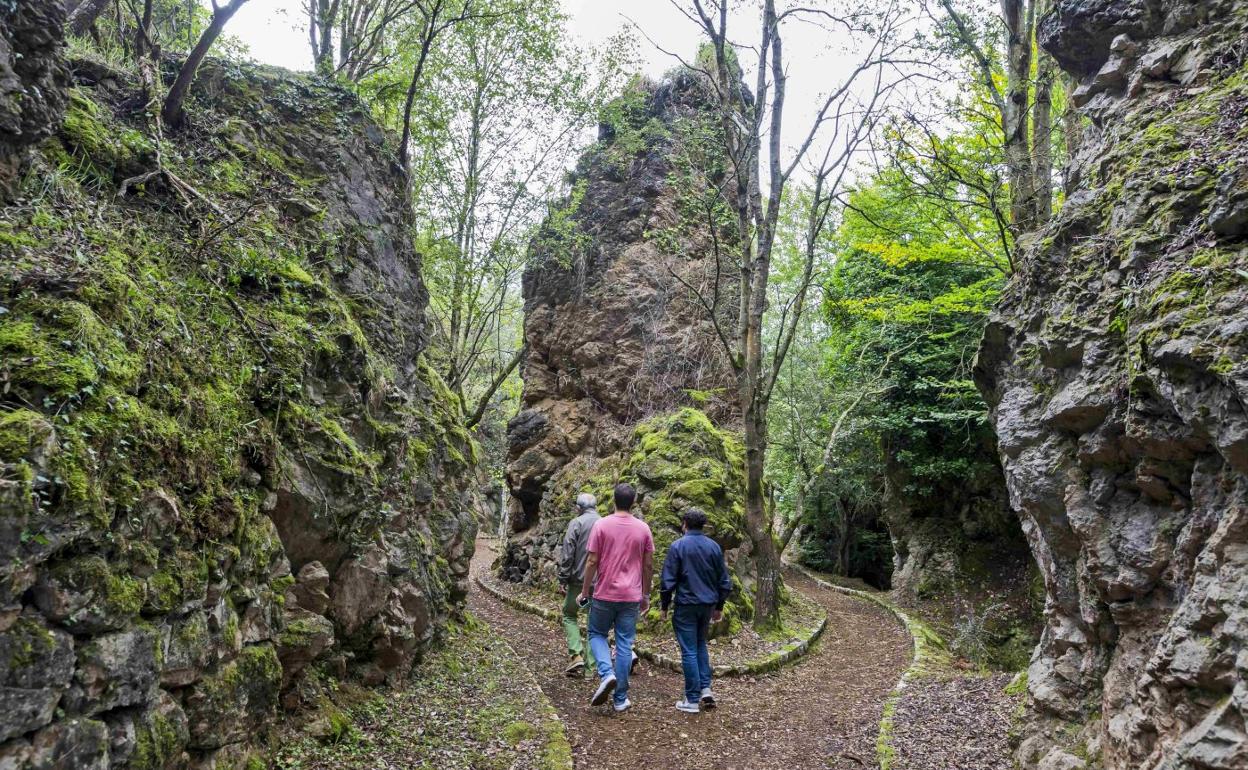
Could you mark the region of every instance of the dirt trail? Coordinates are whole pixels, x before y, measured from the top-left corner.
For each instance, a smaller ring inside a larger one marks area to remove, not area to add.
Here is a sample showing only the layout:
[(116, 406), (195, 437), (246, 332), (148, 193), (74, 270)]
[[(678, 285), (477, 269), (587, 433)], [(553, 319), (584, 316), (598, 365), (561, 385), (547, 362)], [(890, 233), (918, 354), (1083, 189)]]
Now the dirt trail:
[[(474, 586), (468, 602), (472, 612), (493, 626), (523, 658), (567, 725), (578, 770), (633, 768), (681, 768), (689, 770), (775, 770), (875, 768), (874, 742), (884, 700), (910, 661), (911, 641), (907, 632), (884, 609), (821, 587), (798, 573), (785, 575), (787, 584), (821, 604), (829, 612), (829, 628), (809, 656), (777, 672), (753, 678), (721, 678), (714, 685), (721, 707), (698, 715), (683, 714), (672, 708), (684, 688), (678, 673), (643, 665), (629, 688), (633, 708), (621, 716), (587, 704), (595, 679), (572, 680), (562, 674), (567, 659), (562, 634), (554, 624), (508, 607)], [(481, 540), (471, 569), (486, 570), (493, 558), (492, 543)]]

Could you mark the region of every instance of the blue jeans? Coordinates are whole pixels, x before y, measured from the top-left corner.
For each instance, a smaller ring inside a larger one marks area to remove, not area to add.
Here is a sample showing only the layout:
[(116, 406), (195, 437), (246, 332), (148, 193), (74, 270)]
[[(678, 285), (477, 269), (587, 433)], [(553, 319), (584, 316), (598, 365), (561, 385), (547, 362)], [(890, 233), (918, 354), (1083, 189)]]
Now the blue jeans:
[(711, 615), (716, 607), (712, 604), (677, 604), (674, 609), (672, 624), (681, 653), (682, 668), (684, 676), (686, 702), (699, 703), (702, 690), (710, 687), (712, 674), (707, 643)]
[(614, 697), (615, 704), (622, 704), (627, 698), (635, 637), (639, 611), (639, 602), (612, 602), (593, 599), (589, 610), (588, 623), (589, 644), (595, 660), (598, 675), (605, 679), (612, 671), (612, 659), (607, 637), (614, 627), (616, 647), (614, 670), (617, 682)]

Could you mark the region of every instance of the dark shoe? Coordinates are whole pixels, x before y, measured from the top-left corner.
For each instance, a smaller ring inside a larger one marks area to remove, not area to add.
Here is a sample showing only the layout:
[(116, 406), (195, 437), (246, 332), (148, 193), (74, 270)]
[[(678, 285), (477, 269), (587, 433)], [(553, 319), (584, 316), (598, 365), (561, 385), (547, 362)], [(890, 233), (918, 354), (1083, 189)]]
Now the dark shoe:
[(583, 676), (584, 668), (584, 662), (577, 656), (566, 669), (565, 667), (565, 675), (570, 678), (580, 678)]
[(592, 697), (590, 703), (594, 706), (599, 706), (606, 702), (616, 688), (617, 684), (616, 677), (612, 674), (609, 675), (603, 679)]

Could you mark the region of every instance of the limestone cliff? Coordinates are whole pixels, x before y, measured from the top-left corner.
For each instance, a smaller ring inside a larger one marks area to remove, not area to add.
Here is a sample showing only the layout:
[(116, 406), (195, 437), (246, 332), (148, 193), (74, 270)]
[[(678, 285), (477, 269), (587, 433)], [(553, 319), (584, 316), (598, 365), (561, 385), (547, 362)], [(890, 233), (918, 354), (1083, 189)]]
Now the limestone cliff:
[(315, 80), (278, 71), (207, 62), (196, 81), (190, 127), (157, 143), (144, 120), (134, 74), (94, 61), (72, 62), (73, 87), (46, 101), (68, 103), (63, 124), (34, 129), (38, 144), (12, 203), (0, 210), (0, 634), (0, 767), (227, 767), (244, 765), (281, 704), (315, 692), (314, 682), (350, 672), (369, 683), (402, 677), (463, 594), (475, 530), (467, 497), (474, 451), (452, 397), (423, 359), (425, 291), (409, 235), (409, 210), (388, 139), (351, 94)]
[[(703, 504), (728, 548), (740, 545), (741, 492), (731, 484), (716, 494), (672, 497), (670, 488), (693, 479), (658, 476), (645, 481), (630, 471), (649, 436), (652, 446), (664, 435), (670, 463), (681, 453), (690, 466), (702, 459), (716, 464), (698, 477), (713, 486), (740, 469), (726, 445), (736, 441), (718, 430), (732, 425), (733, 380), (708, 317), (689, 292), (687, 283), (701, 288), (709, 295), (718, 285), (729, 313), (735, 274), (716, 254), (708, 235), (693, 228), (674, 233), (691, 193), (679, 165), (688, 162), (714, 103), (707, 85), (691, 72), (677, 71), (658, 84), (636, 82), (606, 113), (598, 143), (587, 152), (575, 172), (573, 195), (564, 210), (556, 211), (532, 247), (524, 276), (525, 336), (530, 351), (523, 367), (523, 410), (509, 425), (510, 540), (502, 564), (504, 575), (513, 580), (549, 581), (554, 579), (553, 557), (576, 493), (586, 486), (599, 494), (604, 513), (610, 510), (609, 492), (617, 473), (640, 485), (641, 507), (663, 544), (679, 530), (674, 511), (684, 505)], [(663, 420), (680, 406), (700, 408), (676, 424)], [(699, 176), (700, 184), (724, 184), (724, 173)]]
[(1040, 26), (1040, 42), (1080, 83), (1071, 98), (1087, 118), (1068, 199), (1052, 225), (1032, 238), (986, 334), (977, 374), (991, 407), (1009, 490), (1046, 583), (1046, 627), (1029, 669), (1029, 708), (1019, 754), (1025, 768), (1243, 768), (1248, 763), (1248, 406), (1248, 4), (1226, 0), (1059, 0)]

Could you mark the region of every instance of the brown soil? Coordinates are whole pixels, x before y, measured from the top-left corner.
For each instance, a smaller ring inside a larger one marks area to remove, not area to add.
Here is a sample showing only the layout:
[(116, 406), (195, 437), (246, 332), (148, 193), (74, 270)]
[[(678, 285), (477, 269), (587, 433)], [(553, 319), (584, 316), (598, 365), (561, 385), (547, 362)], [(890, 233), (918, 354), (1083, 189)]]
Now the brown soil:
[[(884, 701), (911, 658), (911, 638), (884, 609), (824, 588), (792, 571), (784, 576), (788, 585), (823, 607), (829, 617), (828, 629), (809, 655), (777, 672), (757, 677), (721, 678), (713, 684), (721, 707), (698, 715), (683, 714), (672, 707), (682, 694), (683, 682), (679, 674), (648, 665), (639, 670), (629, 691), (634, 708), (621, 715), (588, 704), (595, 680), (565, 678), (566, 653), (560, 628), (551, 623), (511, 608), (476, 588), (469, 597), (469, 607), (476, 616), (489, 623), (523, 658), (567, 726), (577, 768), (583, 770), (632, 767), (696, 770), (847, 770), (875, 766), (875, 739)], [(493, 557), (488, 541), (480, 541), (472, 570), (485, 571)]]
[(1008, 695), (1004, 690), (1012, 678), (1009, 673), (989, 676), (928, 677), (911, 680), (898, 704), (894, 719), (895, 770), (1010, 770), (1013, 766), (1008, 742), (1012, 715), (1022, 697)]

